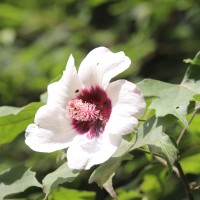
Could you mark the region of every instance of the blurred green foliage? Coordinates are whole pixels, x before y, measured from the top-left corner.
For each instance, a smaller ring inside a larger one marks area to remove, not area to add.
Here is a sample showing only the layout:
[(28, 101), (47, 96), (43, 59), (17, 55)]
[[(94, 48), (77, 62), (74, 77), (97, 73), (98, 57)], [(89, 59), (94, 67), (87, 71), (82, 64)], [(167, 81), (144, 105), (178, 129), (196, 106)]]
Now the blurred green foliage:
[(115, 51), (123, 50), (132, 59), (132, 66), (123, 76), (133, 80), (138, 79), (137, 74), (141, 77), (151, 77), (167, 81), (176, 81), (184, 71), (181, 61), (185, 58), (192, 57), (197, 51), (199, 47), (200, 31), (200, 6), (198, 1), (182, 0), (115, 0), (111, 1), (105, 0), (90, 0), (86, 1), (78, 0), (58, 0), (30, 1), (22, 0), (18, 1), (6, 0), (0, 0), (0, 7), (0, 104), (21, 106), (33, 101), (37, 101), (40, 93), (44, 92), (51, 79), (62, 73), (64, 67), (69, 55), (73, 52), (77, 66), (88, 51), (97, 46), (106, 46)]
[[(46, 91), (46, 87), (51, 80), (62, 73), (69, 55), (73, 53), (77, 67), (86, 54), (92, 49), (98, 46), (107, 46), (113, 51), (124, 51), (132, 60), (131, 68), (120, 76), (135, 82), (145, 77), (158, 79), (164, 81), (180, 83), (186, 68), (186, 64), (182, 63), (183, 59), (193, 57), (200, 48), (200, 2), (196, 0), (100, 0), (42, 0), (22, 0), (18, 1), (8, 0), (0, 0), (0, 105), (23, 106), (32, 101), (39, 101), (40, 94)], [(185, 193), (180, 181), (175, 175), (166, 179), (167, 170), (165, 169), (149, 155), (144, 156), (142, 152), (135, 152), (133, 161), (123, 163), (118, 169), (114, 178), (114, 185), (120, 200), (134, 199), (167, 200), (184, 199)], [(1, 160), (0, 171), (21, 163), (33, 168), (39, 174), (37, 178), (41, 181), (46, 174), (56, 169), (61, 163), (62, 158), (55, 162), (58, 153), (48, 154), (33, 153), (24, 143), (23, 133), (12, 143), (0, 146), (0, 156)], [(181, 163), (190, 180), (200, 184), (200, 168), (199, 164), (200, 156), (200, 132), (199, 123), (200, 117), (198, 114), (192, 123), (186, 135), (181, 143), (180, 149), (182, 158)], [(88, 185), (87, 181), (92, 171), (84, 172), (72, 183), (63, 184), (67, 188), (73, 188), (80, 190), (96, 191), (96, 199), (110, 199), (105, 191), (94, 184)], [(26, 197), (30, 199), (41, 199), (41, 190), (33, 189), (24, 192), (19, 198)], [(175, 136), (182, 130), (181, 125), (171, 123), (171, 128), (167, 130), (168, 134)], [(86, 199), (94, 197), (93, 193), (78, 193), (71, 191), (78, 198)], [(61, 194), (56, 191), (49, 199), (59, 199)], [(200, 198), (199, 190), (194, 191), (196, 199)], [(63, 194), (68, 193), (67, 189), (60, 188)], [(62, 152), (58, 154), (62, 157)]]

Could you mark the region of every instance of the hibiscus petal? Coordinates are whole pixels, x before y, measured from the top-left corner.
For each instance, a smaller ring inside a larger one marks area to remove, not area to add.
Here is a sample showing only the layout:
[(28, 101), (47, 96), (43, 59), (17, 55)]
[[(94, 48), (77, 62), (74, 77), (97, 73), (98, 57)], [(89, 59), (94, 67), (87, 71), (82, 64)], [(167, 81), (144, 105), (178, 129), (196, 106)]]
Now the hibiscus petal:
[(72, 129), (70, 125), (69, 119), (66, 116), (65, 110), (62, 109), (58, 107), (52, 107), (45, 105), (40, 108), (37, 112), (35, 118), (35, 124), (31, 124), (27, 127), (25, 136), (26, 138), (25, 143), (31, 148), (36, 151), (41, 152), (52, 152), (58, 150), (63, 149), (68, 147), (73, 138), (76, 134)]
[(112, 112), (109, 120), (105, 127), (108, 132), (114, 134), (120, 134), (122, 135), (131, 133), (137, 125), (138, 124), (138, 120), (137, 120), (143, 113), (146, 106), (143, 95), (141, 93), (135, 84), (125, 80), (119, 80), (113, 82), (108, 85), (107, 89), (107, 93), (112, 103)]
[(113, 53), (108, 49), (104, 47), (100, 47), (91, 51), (82, 62), (80, 66), (79, 71), (78, 73), (84, 86), (89, 89), (92, 86), (97, 85), (105, 89), (112, 78), (124, 71), (128, 68), (131, 62), (129, 58), (125, 56), (124, 52)]
[(81, 84), (80, 79), (77, 73), (77, 71), (74, 64), (74, 59), (72, 55), (71, 54), (67, 63), (65, 71), (64, 70), (63, 75), (59, 81), (53, 83), (48, 86), (48, 99), (47, 104), (58, 105), (59, 105), (64, 108), (66, 108), (67, 104), (68, 104), (69, 100), (74, 98), (79, 90), (81, 89)]
[(90, 139), (85, 135), (77, 135), (74, 139), (67, 152), (68, 166), (73, 169), (89, 169), (94, 165), (102, 163), (106, 161), (112, 156), (119, 146), (121, 142), (121, 137), (119, 134), (118, 136), (114, 135), (110, 135), (105, 132), (103, 134), (97, 138)]

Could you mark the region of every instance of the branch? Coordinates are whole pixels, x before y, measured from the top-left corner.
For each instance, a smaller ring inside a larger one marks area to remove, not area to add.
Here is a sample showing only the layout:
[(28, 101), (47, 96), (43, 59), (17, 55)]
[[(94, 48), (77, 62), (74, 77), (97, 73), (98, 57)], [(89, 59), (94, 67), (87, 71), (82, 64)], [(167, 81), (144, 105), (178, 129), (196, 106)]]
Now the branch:
[(176, 166), (178, 170), (180, 175), (180, 179), (181, 179), (185, 189), (188, 199), (189, 200), (194, 200), (193, 196), (192, 191), (190, 188), (189, 183), (188, 185), (188, 181), (179, 162), (177, 160), (174, 165)]
[[(190, 187), (189, 183), (187, 179), (179, 162), (178, 163), (178, 159), (174, 164), (178, 170), (179, 171), (179, 175), (181, 176), (177, 176), (181, 179), (185, 189), (188, 199), (188, 200), (192, 200), (194, 199), (193, 196), (192, 191)], [(188, 128), (184, 127), (179, 136), (176, 142), (177, 144), (178, 146), (185, 133), (187, 129)], [(189, 125), (192, 121), (197, 112), (200, 108), (199, 104), (193, 112), (189, 120), (188, 119), (188, 123)]]
[[(178, 146), (179, 144), (187, 129), (188, 128), (184, 127), (179, 136), (176, 142), (177, 144)], [(188, 119), (188, 123), (189, 125), (192, 121), (197, 112), (200, 108), (199, 104), (193, 112), (189, 120)]]
[[(153, 155), (160, 163), (167, 167), (168, 167), (167, 161), (164, 159), (163, 158), (161, 155), (153, 153), (155, 154), (152, 154), (152, 153), (141, 148), (137, 148), (139, 149), (135, 149), (144, 153)], [(174, 166), (173, 165), (172, 169), (176, 174), (179, 178), (180, 176), (178, 169)]]
[[(191, 188), (190, 187), (187, 179), (180, 164), (177, 159), (177, 161), (175, 161), (174, 166), (173, 165), (172, 170), (176, 173), (177, 177), (181, 179), (183, 183), (188, 199), (189, 200), (194, 200)], [(157, 154), (153, 154), (154, 157), (161, 163), (165, 166), (167, 166), (167, 164), (166, 160), (164, 160), (161, 156)], [(151, 154), (150, 152), (140, 148), (136, 149), (144, 153)]]

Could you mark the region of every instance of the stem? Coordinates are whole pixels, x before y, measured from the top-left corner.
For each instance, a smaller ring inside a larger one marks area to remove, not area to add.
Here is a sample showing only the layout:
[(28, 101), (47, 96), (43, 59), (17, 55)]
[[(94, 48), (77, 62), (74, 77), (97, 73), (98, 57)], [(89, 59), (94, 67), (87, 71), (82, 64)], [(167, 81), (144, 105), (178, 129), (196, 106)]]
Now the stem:
[[(179, 136), (176, 142), (177, 144), (178, 146), (179, 144), (187, 129), (188, 128), (184, 127)], [(188, 119), (188, 124), (190, 124), (197, 112), (200, 108), (200, 106), (198, 106), (194, 111), (191, 116), (189, 120)]]
[[(156, 159), (165, 166), (168, 167), (168, 165), (166, 161), (167, 160), (165, 160), (161, 157), (159, 157), (155, 156)], [(179, 177), (180, 179), (180, 173), (176, 166), (173, 166), (172, 169), (176, 174), (178, 178)]]
[[(180, 174), (179, 178), (181, 179), (185, 189), (188, 199), (188, 200), (192, 200), (194, 199), (191, 188), (190, 187), (187, 179), (179, 162), (178, 161), (177, 159), (174, 164), (178, 170), (179, 172), (179, 176)], [(179, 136), (176, 142), (177, 144), (178, 146), (185, 133), (187, 129), (185, 126), (182, 131), (181, 131)], [(189, 125), (192, 121), (197, 112), (200, 108), (199, 104), (193, 112), (189, 120), (188, 119), (188, 123)]]
[(192, 190), (191, 190), (189, 185), (188, 182), (188, 181), (179, 162), (177, 160), (175, 163), (175, 167), (176, 166), (178, 170), (180, 175), (180, 179), (182, 180), (184, 186), (188, 199), (189, 200), (194, 200), (193, 193), (192, 195)]
[[(157, 154), (153, 153), (155, 154), (153, 154), (150, 152), (140, 148), (137, 148), (139, 149), (135, 149), (144, 153), (153, 155), (160, 163), (167, 167), (168, 167), (168, 165), (166, 161), (166, 160), (163, 159), (161, 155)], [(173, 165), (172, 169), (176, 174), (179, 178), (180, 176), (178, 169), (174, 166)]]
[[(173, 167), (172, 168), (175, 173), (176, 173), (177, 177), (181, 179), (187, 195), (188, 199), (189, 200), (194, 200), (193, 196), (192, 191), (190, 188), (188, 181), (178, 160), (176, 160)], [(154, 157), (161, 163), (165, 166), (167, 166), (167, 162), (159, 155), (157, 154), (153, 154)], [(150, 152), (140, 148), (136, 149), (144, 153), (151, 154)]]

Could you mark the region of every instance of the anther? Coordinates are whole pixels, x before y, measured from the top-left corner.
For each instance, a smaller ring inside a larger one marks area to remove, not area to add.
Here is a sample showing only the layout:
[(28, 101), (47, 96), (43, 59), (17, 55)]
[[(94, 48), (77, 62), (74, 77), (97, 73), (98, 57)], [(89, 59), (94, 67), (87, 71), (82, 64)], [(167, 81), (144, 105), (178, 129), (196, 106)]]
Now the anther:
[(101, 118), (100, 115), (100, 111), (96, 109), (96, 106), (97, 105), (85, 102), (84, 102), (80, 99), (76, 99), (69, 102), (67, 108), (67, 114), (69, 117), (79, 121), (93, 121)]

